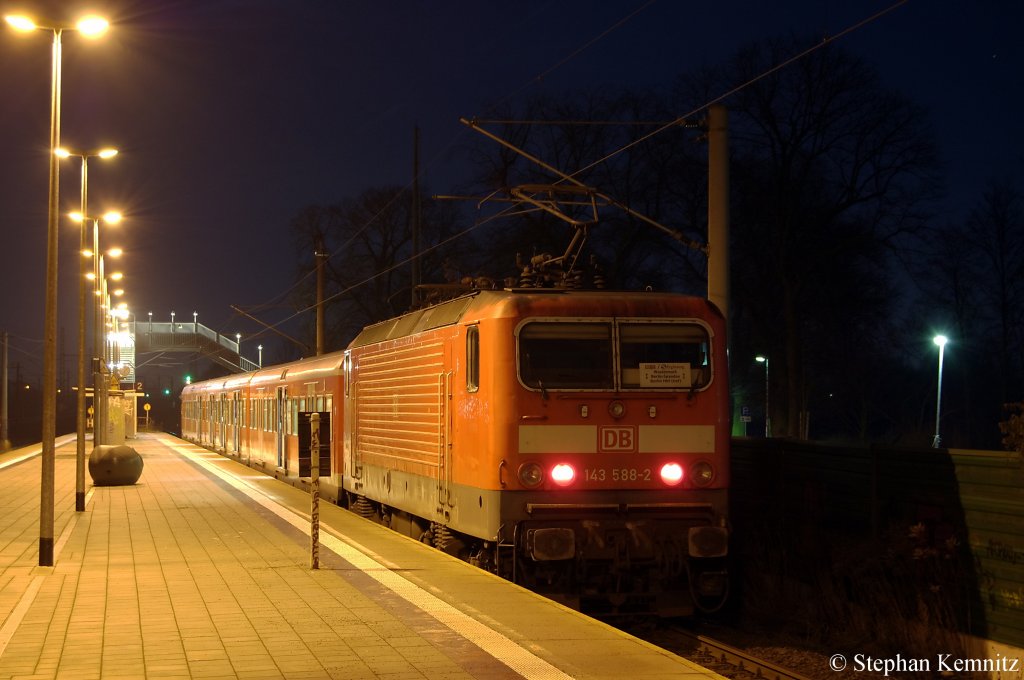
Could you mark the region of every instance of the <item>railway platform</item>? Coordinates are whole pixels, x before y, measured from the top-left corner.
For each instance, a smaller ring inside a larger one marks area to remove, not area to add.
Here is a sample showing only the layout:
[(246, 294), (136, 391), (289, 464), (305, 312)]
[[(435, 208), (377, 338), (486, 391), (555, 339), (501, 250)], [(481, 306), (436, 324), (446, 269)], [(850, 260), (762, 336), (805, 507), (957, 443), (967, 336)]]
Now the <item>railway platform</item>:
[(320, 569), (310, 569), (309, 496), (300, 490), (167, 434), (142, 434), (131, 443), (144, 458), (144, 472), (135, 486), (88, 487), (86, 512), (74, 512), (75, 438), (59, 439), (56, 456), (54, 567), (38, 567), (40, 447), (0, 454), (0, 680), (30, 678), (449, 678), (584, 678), (689, 679), (722, 677), (689, 661), (327, 503), (321, 503)]

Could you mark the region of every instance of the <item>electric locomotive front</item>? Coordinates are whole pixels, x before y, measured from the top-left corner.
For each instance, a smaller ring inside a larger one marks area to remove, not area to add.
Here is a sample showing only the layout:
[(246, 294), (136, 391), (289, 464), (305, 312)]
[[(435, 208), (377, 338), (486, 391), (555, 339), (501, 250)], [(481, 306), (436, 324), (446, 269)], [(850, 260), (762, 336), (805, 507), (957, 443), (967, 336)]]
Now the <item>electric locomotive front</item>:
[(501, 315), (492, 333), (481, 323), (481, 337), (493, 336), (485, 347), (507, 370), (492, 377), (494, 390), (506, 398), (491, 401), (495, 432), (506, 436), (494, 449), (506, 452), (501, 462), (501, 521), (494, 566), (514, 581), (583, 609), (606, 614), (656, 611), (664, 615), (681, 615), (716, 606), (726, 597), (727, 588), (729, 444), (728, 399), (723, 318), (708, 301), (666, 293), (522, 292), (508, 303), (515, 313)]

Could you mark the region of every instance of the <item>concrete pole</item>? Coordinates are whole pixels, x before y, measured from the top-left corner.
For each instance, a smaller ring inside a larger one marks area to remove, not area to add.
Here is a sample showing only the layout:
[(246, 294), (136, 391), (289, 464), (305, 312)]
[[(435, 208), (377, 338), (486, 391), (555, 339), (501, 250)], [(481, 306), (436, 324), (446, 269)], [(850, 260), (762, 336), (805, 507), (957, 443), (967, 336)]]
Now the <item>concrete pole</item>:
[(420, 240), (421, 236), (421, 211), (419, 177), (419, 156), (420, 134), (419, 128), (415, 125), (414, 132), (412, 198), (412, 257), (411, 288), (411, 308), (415, 308), (418, 303), (416, 290), (421, 282)]
[(323, 354), (325, 349), (324, 342), (324, 260), (326, 256), (324, 249), (323, 239), (322, 235), (317, 235), (315, 245), (316, 271), (316, 353), (317, 357)]
[(0, 380), (2, 380), (2, 387), (0, 387), (0, 451), (5, 451), (11, 447), (9, 436), (8, 399), (9, 399), (8, 382), (8, 334), (5, 330), (2, 334), (2, 369), (0, 369)]
[(730, 287), (729, 250), (730, 227), (729, 206), (729, 163), (728, 140), (728, 116), (726, 108), (721, 105), (712, 105), (708, 111), (709, 169), (708, 198), (708, 299), (716, 305), (726, 319), (728, 340)]

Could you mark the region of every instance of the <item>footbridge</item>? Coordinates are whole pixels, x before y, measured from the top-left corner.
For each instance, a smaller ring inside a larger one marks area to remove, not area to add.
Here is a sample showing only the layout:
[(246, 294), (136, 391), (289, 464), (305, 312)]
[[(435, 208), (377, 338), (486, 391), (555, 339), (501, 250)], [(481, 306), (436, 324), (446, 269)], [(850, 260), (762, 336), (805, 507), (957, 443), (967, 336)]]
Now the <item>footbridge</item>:
[(144, 321), (128, 324), (133, 337), (135, 353), (187, 352), (200, 354), (233, 372), (249, 372), (260, 368), (259, 364), (240, 355), (238, 339), (226, 336), (198, 322), (151, 322)]

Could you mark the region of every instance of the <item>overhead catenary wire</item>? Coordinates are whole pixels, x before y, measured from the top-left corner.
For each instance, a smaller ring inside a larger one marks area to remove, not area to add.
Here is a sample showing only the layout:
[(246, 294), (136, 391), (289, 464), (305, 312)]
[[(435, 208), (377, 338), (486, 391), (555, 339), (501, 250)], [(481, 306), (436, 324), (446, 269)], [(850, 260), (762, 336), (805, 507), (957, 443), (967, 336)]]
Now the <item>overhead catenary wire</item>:
[[(517, 96), (524, 90), (540, 82), (554, 72), (582, 54), (626, 24), (654, 4), (658, 0), (649, 0), (617, 19), (609, 26), (591, 38), (554, 64), (531, 78), (497, 101), (508, 101)], [(378, 218), (401, 196), (412, 187), (413, 182), (409, 181), (392, 200), (387, 203), (359, 229), (354, 232), (345, 242), (333, 250), (327, 257), (327, 261), (339, 254), (356, 238), (375, 223)], [(306, 280), (314, 275), (315, 271), (311, 269), (294, 283), (282, 292), (272, 297), (270, 302), (247, 307), (251, 310), (265, 309), (274, 306), (276, 301), (281, 300), (301, 286)], [(433, 167), (461, 137), (467, 134), (466, 129), (462, 129), (425, 164), (427, 168)], [(412, 258), (408, 258), (401, 263), (388, 268), (374, 276), (350, 287), (340, 293), (330, 296), (328, 300), (334, 299), (340, 295), (368, 282), (388, 271), (410, 262)], [(314, 309), (314, 305), (269, 326), (275, 328), (298, 315)], [(442, 244), (437, 244), (419, 253), (419, 258), (435, 249)], [(465, 235), (484, 223), (478, 223), (461, 233)], [(253, 337), (258, 337), (265, 331), (258, 331)], [(451, 242), (452, 238), (444, 240), (444, 244)], [(504, 212), (498, 214), (504, 216)]]
[[(899, 0), (892, 5), (850, 26), (833, 36), (826, 36), (819, 42), (791, 57), (771, 67), (765, 71), (713, 98), (702, 105), (655, 130), (632, 141), (620, 148), (568, 175), (574, 177), (589, 170), (634, 147), (697, 115), (703, 111), (761, 80), (783, 69), (816, 51), (875, 21), (907, 3), (910, 0)], [(559, 179), (556, 184), (566, 180)]]
[[(731, 88), (685, 114), (667, 122), (639, 121), (630, 124), (655, 127), (652, 131), (637, 138), (597, 160), (572, 172), (564, 172), (553, 184), (576, 180), (579, 175), (673, 128), (692, 125), (688, 122), (707, 109), (786, 67), (868, 25), (906, 4), (910, 0), (898, 0), (891, 5), (810, 46), (797, 54), (774, 65), (752, 78)], [(657, 0), (650, 0), (620, 19), (549, 68), (543, 71), (499, 101), (508, 100), (530, 86), (540, 82), (551, 73), (577, 57), (652, 5)], [(423, 250), (418, 254), (390, 266), (328, 297), (325, 302), (333, 300), (399, 267), (409, 264), (414, 257), (421, 257), (470, 233), (484, 224), (500, 217), (509, 216), (506, 209), (478, 223)], [(411, 181), (390, 201), (328, 256), (328, 261), (340, 253), (357, 237), (370, 227), (390, 205), (412, 187)], [(494, 120), (486, 122), (498, 123), (599, 125), (626, 124), (626, 122), (608, 121), (504, 121)], [(275, 324), (268, 324), (267, 329), (273, 329), (300, 315), (317, 308), (315, 304), (297, 311)], [(272, 299), (280, 299), (300, 286), (308, 278), (315, 274), (311, 269), (283, 293)], [(443, 149), (448, 150), (464, 132), (456, 135)], [(426, 165), (431, 168), (443, 152), (439, 152)], [(259, 331), (257, 337), (265, 331)]]

